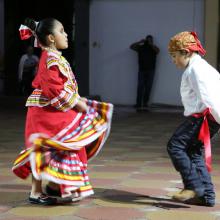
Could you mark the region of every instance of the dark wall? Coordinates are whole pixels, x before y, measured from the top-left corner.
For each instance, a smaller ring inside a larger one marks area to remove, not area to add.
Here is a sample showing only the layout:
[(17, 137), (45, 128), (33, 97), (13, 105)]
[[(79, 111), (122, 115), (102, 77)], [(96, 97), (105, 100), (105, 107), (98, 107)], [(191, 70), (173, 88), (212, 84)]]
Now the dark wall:
[[(18, 95), (18, 87), (17, 72), (19, 60), (21, 56), (24, 52), (27, 45), (32, 43), (33, 40), (20, 41), (18, 29), (25, 19), (27, 17), (31, 17), (37, 21), (47, 17), (53, 17), (61, 21), (68, 35), (69, 44), (69, 48), (63, 51), (63, 54), (70, 63), (73, 68), (79, 70), (79, 76), (76, 72), (76, 77), (79, 82), (79, 88), (82, 88), (82, 93), (87, 96), (88, 88), (87, 90), (88, 83), (86, 79), (88, 80), (88, 72), (84, 65), (88, 65), (88, 49), (85, 49), (88, 42), (88, 29), (88, 21), (85, 23), (87, 23), (86, 27), (82, 27), (76, 28), (77, 36), (76, 42), (72, 36), (74, 26), (73, 21), (73, 17), (75, 13), (75, 5), (79, 11), (76, 16), (78, 24), (76, 26), (85, 24), (80, 20), (85, 18), (80, 14), (86, 11), (88, 13), (88, 1), (80, 0), (63, 0), (61, 4), (53, 4), (53, 1), (37, 0), (39, 1), (21, 0), (5, 0), (5, 95)], [(75, 61), (75, 49), (74, 51), (75, 44), (77, 44), (76, 49), (83, 51), (76, 53), (80, 57)], [(35, 49), (35, 54), (40, 55), (40, 49)], [(84, 57), (84, 62), (80, 60)], [(86, 15), (86, 19), (88, 19), (88, 15)], [(82, 30), (82, 38), (80, 34)], [(79, 66), (83, 64), (83, 68)]]
[(76, 69), (75, 67), (76, 76), (79, 86), (79, 91), (81, 96), (88, 96), (89, 94), (89, 0), (75, 0), (75, 15), (76, 27), (75, 38), (76, 42), (75, 47), (75, 53)]

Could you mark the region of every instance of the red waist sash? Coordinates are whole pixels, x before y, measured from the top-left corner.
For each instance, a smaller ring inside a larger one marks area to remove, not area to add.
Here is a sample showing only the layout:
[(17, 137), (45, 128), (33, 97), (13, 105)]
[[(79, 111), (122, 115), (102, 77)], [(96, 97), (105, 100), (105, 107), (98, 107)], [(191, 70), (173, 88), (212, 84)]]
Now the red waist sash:
[(200, 129), (198, 138), (202, 143), (203, 141), (205, 153), (205, 162), (208, 170), (210, 173), (212, 169), (211, 164), (212, 159), (211, 150), (211, 145), (210, 134), (208, 122), (208, 118), (214, 121), (216, 121), (210, 113), (210, 109), (208, 108), (201, 113), (197, 113), (192, 115), (193, 117), (198, 118), (203, 117), (203, 122)]

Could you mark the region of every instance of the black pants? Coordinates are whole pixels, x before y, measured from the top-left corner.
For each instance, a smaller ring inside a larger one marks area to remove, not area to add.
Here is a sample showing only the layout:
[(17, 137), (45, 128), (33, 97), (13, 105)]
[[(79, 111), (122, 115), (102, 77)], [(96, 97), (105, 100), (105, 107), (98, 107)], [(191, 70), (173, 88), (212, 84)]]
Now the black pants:
[[(206, 167), (204, 159), (204, 151), (203, 144), (198, 140), (198, 136), (202, 122), (203, 122), (203, 118), (189, 117), (178, 127), (169, 141), (167, 147), (168, 152), (175, 168), (181, 175), (185, 189), (194, 190), (198, 196), (203, 196), (208, 203), (215, 203), (215, 194), (213, 185), (211, 179), (210, 175)], [(220, 125), (213, 121), (209, 120), (209, 124), (210, 134), (211, 138), (219, 129)]]
[(138, 76), (137, 96), (136, 101), (136, 105), (137, 107), (141, 107), (147, 105), (147, 104), (149, 100), (152, 87), (153, 83), (154, 75), (155, 71), (153, 70), (150, 70), (146, 71), (139, 71)]
[(23, 72), (23, 75), (22, 80), (20, 86), (20, 90), (21, 94), (25, 96), (29, 96), (33, 91), (32, 84), (32, 80), (33, 82), (34, 76), (33, 71), (29, 71), (27, 72)]

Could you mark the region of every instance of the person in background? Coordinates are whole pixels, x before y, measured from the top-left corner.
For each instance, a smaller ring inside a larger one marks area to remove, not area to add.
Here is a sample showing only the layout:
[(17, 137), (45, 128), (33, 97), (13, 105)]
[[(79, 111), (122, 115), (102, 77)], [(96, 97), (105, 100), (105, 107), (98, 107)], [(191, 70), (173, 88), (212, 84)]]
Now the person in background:
[(155, 73), (156, 61), (157, 56), (160, 50), (159, 49), (154, 43), (152, 35), (147, 35), (146, 38), (134, 43), (130, 46), (131, 49), (137, 52), (138, 56), (138, 63), (139, 67), (138, 74), (138, 79), (137, 92), (136, 103), (135, 108), (139, 109), (143, 107), (147, 107), (150, 96), (154, 78)]
[(18, 79), (20, 86), (20, 90), (21, 94), (26, 96), (30, 95), (33, 90), (32, 85), (31, 85), (36, 73), (37, 67), (39, 60), (38, 55), (37, 57), (34, 53), (34, 50), (32, 46), (28, 46), (26, 50), (26, 53), (20, 58), (18, 70)]

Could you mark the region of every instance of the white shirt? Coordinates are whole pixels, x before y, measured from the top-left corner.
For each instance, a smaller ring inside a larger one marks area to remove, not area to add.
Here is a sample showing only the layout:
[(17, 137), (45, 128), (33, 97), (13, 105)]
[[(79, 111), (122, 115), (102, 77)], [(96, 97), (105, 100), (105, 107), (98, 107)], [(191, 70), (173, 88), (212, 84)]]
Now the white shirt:
[(211, 114), (220, 125), (220, 76), (219, 72), (198, 55), (196, 54), (191, 58), (188, 66), (183, 73), (182, 78), (180, 90), (182, 101), (184, 108), (184, 115), (187, 116), (191, 115), (195, 113), (199, 113), (203, 112), (206, 108), (210, 108)]

